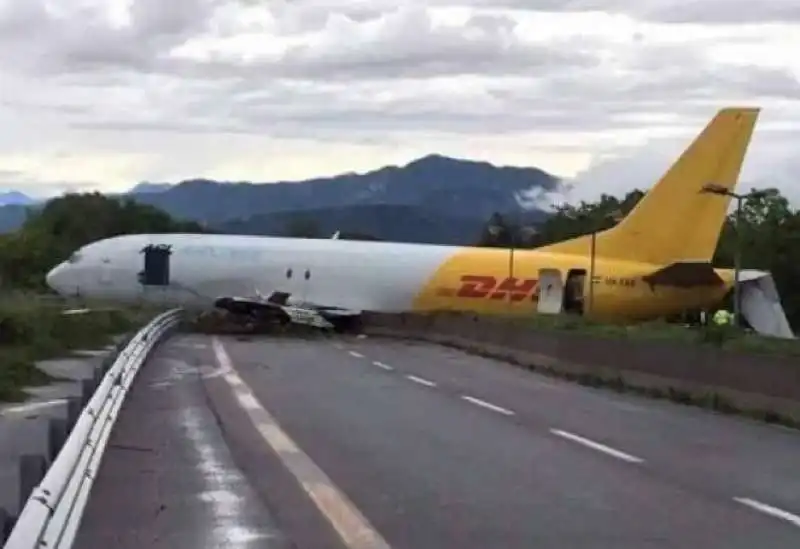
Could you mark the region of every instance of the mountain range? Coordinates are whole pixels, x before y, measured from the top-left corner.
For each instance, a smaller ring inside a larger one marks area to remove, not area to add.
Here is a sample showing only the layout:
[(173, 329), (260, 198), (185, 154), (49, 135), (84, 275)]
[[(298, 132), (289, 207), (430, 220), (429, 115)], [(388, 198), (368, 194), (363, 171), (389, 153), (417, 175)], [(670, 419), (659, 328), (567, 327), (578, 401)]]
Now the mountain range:
[[(389, 166), (363, 173), (350, 173), (301, 181), (281, 181), (266, 183), (217, 181), (205, 179), (192, 179), (176, 183), (142, 182), (123, 195), (157, 207), (178, 218), (197, 221), (214, 230), (239, 234), (282, 235), (292, 232), (299, 222), (324, 237), (338, 231), (364, 234), (384, 240), (446, 244), (473, 244), (491, 215), (497, 211), (524, 223), (536, 222), (547, 216), (545, 212), (526, 203), (525, 196), (545, 192), (557, 192), (560, 188), (560, 179), (538, 168), (501, 167), (485, 162), (452, 158), (440, 155), (428, 155), (401, 166)], [(37, 204), (20, 193), (0, 195), (0, 232), (13, 231), (24, 222), (27, 208), (37, 208)], [(2, 202), (2, 196), (9, 196), (10, 202)]]

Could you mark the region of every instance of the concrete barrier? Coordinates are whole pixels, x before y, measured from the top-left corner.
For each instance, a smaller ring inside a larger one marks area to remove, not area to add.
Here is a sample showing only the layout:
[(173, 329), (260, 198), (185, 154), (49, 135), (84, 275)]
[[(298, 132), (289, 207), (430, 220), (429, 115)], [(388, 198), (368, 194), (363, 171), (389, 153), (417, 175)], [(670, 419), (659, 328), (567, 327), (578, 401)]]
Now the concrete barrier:
[(747, 410), (768, 420), (800, 424), (800, 359), (729, 351), (712, 346), (681, 342), (598, 337), (579, 332), (538, 330), (530, 324), (508, 319), (449, 313), (427, 314), (385, 314), (371, 313), (365, 316), (366, 333), (374, 335), (410, 338), (448, 345), (569, 378), (582, 379), (591, 384), (620, 386), (646, 393), (670, 393), (673, 400), (702, 400), (701, 404), (723, 411)]

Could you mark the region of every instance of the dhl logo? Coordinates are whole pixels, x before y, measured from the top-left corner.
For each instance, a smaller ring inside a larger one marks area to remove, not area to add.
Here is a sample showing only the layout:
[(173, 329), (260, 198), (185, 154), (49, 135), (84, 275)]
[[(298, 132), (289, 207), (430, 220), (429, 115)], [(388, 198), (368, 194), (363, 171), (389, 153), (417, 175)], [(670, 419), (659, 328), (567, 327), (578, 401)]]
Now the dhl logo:
[(533, 298), (538, 297), (539, 289), (538, 279), (519, 279), (515, 277), (499, 278), (487, 275), (464, 275), (460, 277), (461, 284), (455, 293), (456, 297), (501, 300), (510, 300), (514, 302), (520, 302), (529, 297)]

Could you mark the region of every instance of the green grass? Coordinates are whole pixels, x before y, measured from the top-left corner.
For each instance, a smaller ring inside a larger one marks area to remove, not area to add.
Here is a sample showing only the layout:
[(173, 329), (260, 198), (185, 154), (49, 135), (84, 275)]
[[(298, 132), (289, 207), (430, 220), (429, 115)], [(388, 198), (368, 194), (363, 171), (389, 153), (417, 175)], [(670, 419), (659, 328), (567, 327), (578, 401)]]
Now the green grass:
[(568, 334), (572, 333), (601, 338), (646, 341), (678, 342), (693, 345), (704, 345), (734, 352), (789, 357), (800, 356), (800, 341), (771, 338), (752, 333), (746, 333), (729, 326), (686, 327), (679, 324), (656, 321), (630, 325), (602, 323), (575, 316), (561, 315), (535, 315), (527, 318), (513, 317), (496, 317), (503, 321), (530, 326), (538, 331)]
[[(25, 398), (24, 388), (49, 383), (53, 379), (34, 366), (35, 362), (49, 358), (66, 357), (76, 350), (102, 348), (112, 342), (114, 336), (129, 332), (148, 322), (158, 312), (151, 309), (125, 310), (107, 308), (85, 314), (64, 316), (60, 313), (66, 308), (77, 307), (57, 299), (43, 299), (37, 295), (19, 294), (7, 294), (0, 297), (0, 402), (17, 401)], [(88, 304), (92, 309), (97, 304)]]

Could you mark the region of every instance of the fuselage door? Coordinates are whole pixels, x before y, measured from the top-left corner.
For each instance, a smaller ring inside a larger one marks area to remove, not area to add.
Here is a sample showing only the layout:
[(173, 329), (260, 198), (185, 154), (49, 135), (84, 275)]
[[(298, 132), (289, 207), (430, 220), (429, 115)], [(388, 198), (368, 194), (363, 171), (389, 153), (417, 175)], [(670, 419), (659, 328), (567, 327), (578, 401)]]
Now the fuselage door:
[(170, 284), (170, 262), (172, 251), (171, 246), (162, 244), (157, 245), (151, 244), (142, 248), (143, 260), (143, 268), (138, 274), (138, 280), (142, 288), (141, 298), (146, 301), (165, 304), (176, 298), (175, 292), (171, 291)]
[(558, 269), (540, 269), (539, 274), (539, 294), (537, 312), (541, 314), (561, 314), (564, 295), (564, 286), (561, 273)]

